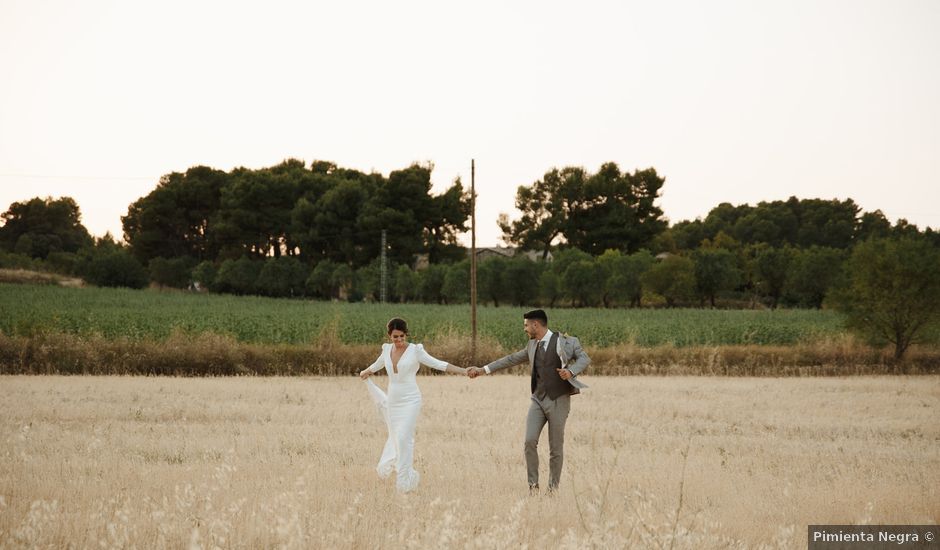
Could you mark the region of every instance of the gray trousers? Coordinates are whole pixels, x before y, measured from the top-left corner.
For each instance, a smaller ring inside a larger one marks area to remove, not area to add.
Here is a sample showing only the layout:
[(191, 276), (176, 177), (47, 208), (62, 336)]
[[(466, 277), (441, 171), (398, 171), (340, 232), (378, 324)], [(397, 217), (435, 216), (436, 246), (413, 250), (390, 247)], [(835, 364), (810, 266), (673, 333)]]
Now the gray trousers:
[(550, 458), (549, 464), (550, 474), (548, 489), (553, 490), (559, 486), (563, 462), (565, 425), (570, 411), (570, 395), (565, 394), (554, 400), (547, 396), (541, 399), (533, 394), (527, 418), (524, 448), (527, 468), (528, 482), (530, 487), (538, 485), (539, 475), (539, 459), (537, 449), (541, 433), (547, 421), (548, 425)]

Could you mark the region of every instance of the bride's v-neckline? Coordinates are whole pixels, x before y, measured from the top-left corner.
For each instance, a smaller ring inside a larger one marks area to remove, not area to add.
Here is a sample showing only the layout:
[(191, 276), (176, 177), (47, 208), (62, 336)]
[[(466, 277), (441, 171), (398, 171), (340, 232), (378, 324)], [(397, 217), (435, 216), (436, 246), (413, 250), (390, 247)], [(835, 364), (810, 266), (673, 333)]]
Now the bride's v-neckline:
[(394, 374), (399, 374), (398, 368), (398, 364), (401, 360), (405, 353), (411, 348), (412, 344), (408, 343), (405, 348), (405, 350), (401, 352), (397, 362), (394, 360), (393, 353), (395, 349), (395, 345), (393, 343), (390, 353), (390, 361), (392, 365), (392, 369)]

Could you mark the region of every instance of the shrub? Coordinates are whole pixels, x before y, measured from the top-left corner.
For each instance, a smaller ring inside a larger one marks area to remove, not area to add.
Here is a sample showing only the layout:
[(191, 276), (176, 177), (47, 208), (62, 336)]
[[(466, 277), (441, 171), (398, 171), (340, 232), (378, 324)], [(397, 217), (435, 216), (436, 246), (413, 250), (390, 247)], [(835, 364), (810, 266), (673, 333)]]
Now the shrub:
[(150, 277), (153, 282), (163, 286), (175, 288), (188, 288), (192, 281), (192, 274), (193, 260), (184, 257), (178, 258), (167, 259), (160, 257), (150, 261), (149, 267)]
[(125, 287), (138, 289), (146, 287), (149, 282), (148, 273), (141, 263), (127, 251), (122, 249), (109, 249), (96, 252), (83, 265), (83, 276), (87, 282), (97, 286), (108, 287)]
[(226, 260), (220, 267), (217, 275), (214, 281), (213, 289), (220, 292), (225, 292), (242, 295), (254, 293), (256, 289), (256, 282), (262, 268), (260, 262), (255, 262), (245, 257), (235, 260)]

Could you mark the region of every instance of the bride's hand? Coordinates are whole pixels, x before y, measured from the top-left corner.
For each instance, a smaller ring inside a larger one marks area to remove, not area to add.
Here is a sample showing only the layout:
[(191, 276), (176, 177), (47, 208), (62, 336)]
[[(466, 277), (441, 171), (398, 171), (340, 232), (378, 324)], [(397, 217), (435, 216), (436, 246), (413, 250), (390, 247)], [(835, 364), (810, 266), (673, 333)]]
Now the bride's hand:
[(360, 371), (359, 376), (362, 380), (366, 380), (367, 378), (373, 374), (372, 372), (367, 369)]

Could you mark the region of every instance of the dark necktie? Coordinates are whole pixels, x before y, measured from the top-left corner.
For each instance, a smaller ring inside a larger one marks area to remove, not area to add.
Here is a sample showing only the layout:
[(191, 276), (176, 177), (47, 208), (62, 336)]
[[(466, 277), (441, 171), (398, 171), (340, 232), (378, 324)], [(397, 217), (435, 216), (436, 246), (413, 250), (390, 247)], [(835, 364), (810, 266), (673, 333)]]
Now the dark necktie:
[(536, 393), (535, 395), (541, 399), (544, 397), (540, 391), (542, 384), (540, 368), (541, 366), (541, 360), (540, 358), (543, 352), (541, 340), (537, 342), (533, 360), (533, 369), (536, 381)]

